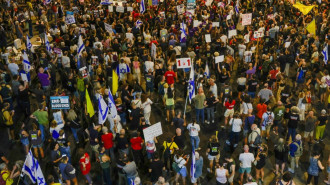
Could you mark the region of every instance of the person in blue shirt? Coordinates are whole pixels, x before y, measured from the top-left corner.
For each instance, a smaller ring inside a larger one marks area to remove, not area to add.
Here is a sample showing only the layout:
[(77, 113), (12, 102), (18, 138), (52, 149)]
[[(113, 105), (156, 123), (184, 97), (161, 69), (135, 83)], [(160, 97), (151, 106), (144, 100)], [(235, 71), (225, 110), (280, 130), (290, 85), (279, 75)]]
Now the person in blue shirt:
[(300, 134), (297, 134), (294, 141), (289, 145), (289, 155), (290, 165), (288, 171), (291, 171), (289, 172), (294, 173), (295, 168), (299, 168), (298, 167), (299, 160), (303, 153), (303, 146)]

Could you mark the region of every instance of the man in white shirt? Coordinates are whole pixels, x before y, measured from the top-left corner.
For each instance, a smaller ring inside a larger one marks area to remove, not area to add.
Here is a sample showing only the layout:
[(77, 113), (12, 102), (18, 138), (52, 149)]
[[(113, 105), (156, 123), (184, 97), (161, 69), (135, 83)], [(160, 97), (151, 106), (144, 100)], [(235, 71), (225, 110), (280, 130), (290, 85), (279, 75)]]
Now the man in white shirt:
[(212, 76), (209, 80), (210, 90), (213, 94), (215, 97), (216, 98), (217, 98), (217, 94), (218, 96), (217, 91), (217, 86), (215, 82), (215, 77)]
[(15, 63), (15, 59), (14, 58), (12, 59), (10, 64), (8, 64), (8, 67), (12, 75), (12, 76), (17, 75), (18, 75), (18, 72), (19, 68), (17, 64)]
[(62, 64), (66, 71), (69, 72), (70, 70), (70, 59), (67, 55), (69, 54), (67, 53), (69, 52), (65, 51), (63, 56), (62, 57)]
[(148, 57), (148, 61), (145, 61), (145, 72), (148, 73), (149, 69), (150, 69), (153, 74), (154, 72), (154, 62), (151, 61), (151, 57)]
[(251, 169), (252, 165), (252, 163), (255, 159), (253, 154), (249, 152), (249, 147), (248, 145), (244, 145), (244, 153), (242, 153), (239, 155), (239, 159), (241, 163), (241, 165), (239, 169), (240, 177), (240, 185), (243, 181), (245, 171), (246, 173), (248, 178), (250, 178)]
[(189, 130), (190, 140), (191, 138), (192, 149), (194, 150), (198, 150), (200, 149), (199, 146), (200, 139), (198, 135), (199, 131), (200, 131), (200, 127), (196, 122), (194, 119), (192, 124), (191, 122), (187, 127), (187, 130)]
[(330, 78), (329, 73), (326, 69), (324, 72), (324, 76), (321, 78), (320, 91), (321, 96), (320, 98), (321, 102), (327, 101), (326, 100), (326, 95), (328, 84), (330, 85)]
[(240, 43), (238, 46), (239, 54), (240, 59), (242, 59), (245, 51), (246, 50), (246, 46), (242, 43), (244, 42)]

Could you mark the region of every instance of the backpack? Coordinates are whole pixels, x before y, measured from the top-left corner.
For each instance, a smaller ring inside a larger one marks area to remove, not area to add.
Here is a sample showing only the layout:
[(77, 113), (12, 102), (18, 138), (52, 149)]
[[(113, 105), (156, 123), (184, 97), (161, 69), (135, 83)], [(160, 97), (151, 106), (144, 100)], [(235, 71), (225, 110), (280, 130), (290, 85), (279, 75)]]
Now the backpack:
[(9, 175), (6, 180), (3, 179), (3, 175), (6, 173), (9, 173), (7, 171), (3, 171), (2, 173), (1, 171), (0, 178), (0, 185), (6, 185), (6, 182), (9, 177)]
[(158, 88), (158, 92), (160, 95), (164, 95), (165, 93), (164, 86), (166, 82), (162, 83), (163, 82), (160, 82)]
[(256, 136), (254, 143), (253, 141), (253, 145), (257, 146), (261, 144), (262, 142), (262, 138), (260, 134), (256, 131), (252, 131), (257, 133), (257, 138)]
[(170, 156), (171, 155), (170, 148), (172, 146), (173, 142), (169, 145), (171, 146), (167, 146), (168, 143), (166, 141), (166, 147), (167, 147), (164, 152), (164, 158), (166, 158)]
[(272, 116), (272, 112), (268, 113), (266, 111), (266, 113), (268, 116), (266, 122), (265, 120), (266, 124), (265, 126), (270, 125), (273, 123), (274, 118)]
[(299, 145), (297, 142), (293, 142), (295, 143), (293, 144), (297, 146), (297, 149), (294, 153), (295, 156), (298, 157), (302, 155), (303, 154), (303, 150), (302, 143), (301, 141)]

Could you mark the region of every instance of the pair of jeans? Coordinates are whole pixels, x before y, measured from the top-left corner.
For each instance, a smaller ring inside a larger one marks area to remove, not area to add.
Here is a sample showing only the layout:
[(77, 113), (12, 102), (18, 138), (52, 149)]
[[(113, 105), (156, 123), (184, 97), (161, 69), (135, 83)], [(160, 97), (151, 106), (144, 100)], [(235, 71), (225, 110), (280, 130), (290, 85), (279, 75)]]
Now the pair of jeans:
[(73, 134), (74, 138), (76, 142), (79, 142), (78, 133), (78, 131), (82, 128), (74, 128), (70, 127), (71, 130)]
[(112, 185), (110, 174), (110, 167), (108, 168), (104, 168), (102, 169), (103, 175), (103, 180), (106, 185)]
[(89, 172), (88, 174), (84, 175), (86, 178), (89, 184), (93, 184), (93, 183), (92, 179)]
[(41, 136), (43, 143), (45, 140), (45, 126), (39, 123), (39, 128), (41, 132)]
[(237, 144), (239, 140), (240, 132), (234, 132), (232, 131), (230, 135), (230, 140), (231, 144)]
[(61, 146), (60, 149), (61, 154), (64, 154), (68, 157), (69, 161), (68, 161), (71, 165), (71, 155), (70, 146), (64, 147), (66, 146)]
[(196, 109), (196, 119), (197, 123), (200, 123), (199, 120), (200, 122), (200, 115), (201, 117), (201, 123), (202, 123), (204, 123), (204, 109), (197, 109), (196, 107), (195, 111)]
[(214, 109), (216, 108), (212, 107), (208, 107), (210, 108), (206, 108), (207, 115), (207, 119), (210, 123), (213, 122), (214, 122)]
[(199, 146), (200, 140), (199, 136), (190, 136), (191, 141), (192, 149), (193, 150), (197, 149)]
[(292, 140), (295, 140), (296, 132), (296, 128), (289, 128), (291, 127), (288, 128), (287, 141), (288, 141), (291, 135)]
[(115, 161), (115, 157), (114, 148), (112, 147), (113, 148), (106, 149), (105, 152), (108, 156), (110, 156), (112, 161)]
[(119, 114), (121, 120), (121, 124), (122, 122), (125, 127), (126, 123), (126, 113), (124, 112)]

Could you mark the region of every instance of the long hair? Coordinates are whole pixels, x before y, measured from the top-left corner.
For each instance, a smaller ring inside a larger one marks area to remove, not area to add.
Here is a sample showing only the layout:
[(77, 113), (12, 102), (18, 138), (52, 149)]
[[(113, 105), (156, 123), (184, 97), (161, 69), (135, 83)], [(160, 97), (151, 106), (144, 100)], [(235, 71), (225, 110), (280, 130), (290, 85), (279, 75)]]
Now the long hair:
[(171, 88), (170, 85), (167, 89), (167, 97), (169, 98), (173, 98), (173, 93)]
[(282, 138), (280, 138), (277, 145), (276, 145), (275, 149), (279, 151), (280, 152), (284, 152), (285, 150), (285, 146), (284, 139)]

